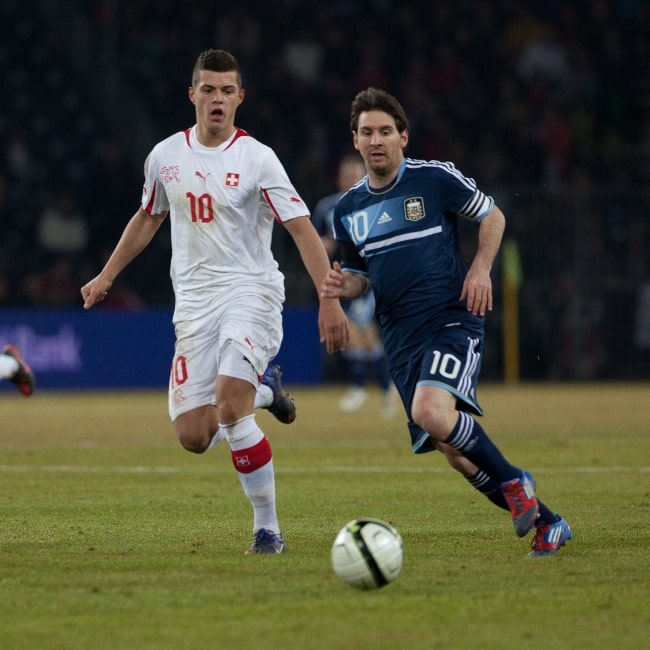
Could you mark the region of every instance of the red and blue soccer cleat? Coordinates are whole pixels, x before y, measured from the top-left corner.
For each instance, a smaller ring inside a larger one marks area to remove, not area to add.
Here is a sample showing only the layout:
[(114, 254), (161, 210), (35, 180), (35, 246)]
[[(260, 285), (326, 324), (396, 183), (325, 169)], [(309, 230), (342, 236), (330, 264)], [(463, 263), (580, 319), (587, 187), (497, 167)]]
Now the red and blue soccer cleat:
[(527, 472), (524, 471), (521, 478), (517, 478), (501, 484), (501, 489), (511, 514), (516, 534), (520, 537), (524, 537), (534, 526), (539, 512), (539, 506), (535, 494), (535, 486), (533, 477)]
[(553, 555), (568, 541), (572, 539), (572, 533), (568, 524), (562, 517), (559, 521), (549, 524), (544, 524), (538, 523), (536, 526), (537, 530), (531, 544), (532, 549), (528, 556), (544, 556)]

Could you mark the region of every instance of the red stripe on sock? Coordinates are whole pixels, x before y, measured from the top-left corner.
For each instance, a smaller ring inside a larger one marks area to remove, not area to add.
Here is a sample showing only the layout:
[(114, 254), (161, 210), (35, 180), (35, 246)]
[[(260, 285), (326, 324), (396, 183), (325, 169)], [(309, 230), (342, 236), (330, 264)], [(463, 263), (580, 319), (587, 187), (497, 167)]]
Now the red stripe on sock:
[(265, 436), (259, 443), (251, 447), (235, 451), (231, 451), (232, 462), (237, 472), (247, 474), (256, 470), (270, 462), (272, 458), (272, 451), (268, 440)]

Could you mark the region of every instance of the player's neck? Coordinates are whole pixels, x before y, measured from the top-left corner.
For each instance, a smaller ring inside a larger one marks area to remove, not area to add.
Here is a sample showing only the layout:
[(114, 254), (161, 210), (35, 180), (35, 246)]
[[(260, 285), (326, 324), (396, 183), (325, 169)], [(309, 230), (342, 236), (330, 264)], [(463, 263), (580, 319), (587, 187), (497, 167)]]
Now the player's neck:
[(399, 175), (399, 168), (393, 172), (395, 173), (377, 176), (373, 174), (368, 173), (368, 188), (371, 193), (381, 194), (389, 191), (396, 185)]
[(235, 129), (234, 125), (226, 126), (218, 131), (212, 132), (205, 128), (202, 128), (201, 125), (197, 125), (196, 136), (199, 143), (203, 146), (213, 148), (218, 147), (228, 140), (235, 133)]
[(371, 190), (378, 190), (382, 193), (393, 186), (399, 177), (402, 161), (398, 165), (385, 169), (378, 173), (378, 172), (371, 169), (367, 169), (368, 177), (368, 185)]

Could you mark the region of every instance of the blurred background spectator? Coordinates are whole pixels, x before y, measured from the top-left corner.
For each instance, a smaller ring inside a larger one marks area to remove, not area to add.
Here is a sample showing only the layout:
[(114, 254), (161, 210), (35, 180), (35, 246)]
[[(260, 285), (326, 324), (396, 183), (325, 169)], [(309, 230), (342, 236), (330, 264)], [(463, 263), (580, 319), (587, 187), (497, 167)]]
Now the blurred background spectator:
[(86, 217), (77, 208), (73, 194), (65, 190), (61, 190), (56, 196), (45, 204), (37, 223), (37, 245), (51, 257), (62, 256), (77, 257), (88, 249), (89, 241), (89, 230)]
[[(78, 289), (101, 265), (105, 246), (113, 245), (139, 201), (144, 157), (156, 141), (192, 123), (187, 74), (200, 50), (212, 47), (228, 48), (241, 59), (246, 90), (253, 101), (242, 104), (238, 124), (275, 149), (310, 208), (332, 188), (338, 159), (350, 148), (349, 105), (357, 91), (372, 83), (400, 96), (412, 121), (410, 156), (450, 160), (494, 195), (508, 218), (508, 233), (519, 245), (525, 282), (521, 290), (523, 371), (530, 378), (615, 378), (629, 375), (634, 363), (634, 315), (641, 289), (648, 281), (650, 146), (650, 3), (634, 0), (590, 0), (534, 2), (475, 0), (399, 2), (395, 0), (341, 0), (315, 5), (304, 0), (245, 1), (225, 9), (203, 0), (182, 6), (170, 0), (51, 0), (47, 2), (5, 0), (0, 7), (0, 20), (6, 27), (0, 46), (0, 66), (5, 90), (0, 122), (0, 288), (1, 305), (79, 304)], [(163, 228), (155, 243), (120, 280), (129, 290), (124, 305), (171, 305), (168, 234)], [(313, 303), (313, 292), (286, 234), (278, 228), (273, 246), (287, 280), (287, 304)], [(53, 250), (59, 229), (50, 225), (64, 186), (81, 221), (66, 227), (65, 247), (77, 242), (77, 250)], [(499, 313), (488, 324), (488, 347), (495, 351), (483, 374), (499, 374)]]

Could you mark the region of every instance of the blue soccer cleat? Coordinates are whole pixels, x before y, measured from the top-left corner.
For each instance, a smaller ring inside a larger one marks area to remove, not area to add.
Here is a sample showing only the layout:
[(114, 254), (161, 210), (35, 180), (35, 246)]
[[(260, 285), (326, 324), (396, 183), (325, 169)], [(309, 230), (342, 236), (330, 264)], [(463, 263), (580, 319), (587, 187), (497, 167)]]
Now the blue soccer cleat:
[(534, 526), (539, 510), (539, 506), (535, 494), (535, 486), (533, 477), (527, 472), (524, 471), (521, 478), (517, 478), (501, 484), (502, 493), (506, 501), (511, 514), (516, 534), (520, 537), (524, 537)]
[(285, 547), (282, 534), (278, 533), (276, 534), (267, 529), (261, 528), (254, 535), (254, 539), (253, 544), (250, 548), (246, 550), (245, 554), (279, 554), (284, 552)]
[(273, 400), (270, 406), (266, 407), (278, 420), (286, 424), (292, 423), (296, 417), (296, 409), (294, 401), (284, 389), (281, 382), (282, 373), (278, 365), (269, 365), (262, 376), (261, 383), (269, 387), (273, 392)]
[(554, 555), (568, 541), (572, 539), (572, 533), (568, 524), (562, 517), (558, 522), (543, 525), (539, 523), (536, 526), (537, 530), (531, 544), (532, 549), (528, 556), (543, 556)]

